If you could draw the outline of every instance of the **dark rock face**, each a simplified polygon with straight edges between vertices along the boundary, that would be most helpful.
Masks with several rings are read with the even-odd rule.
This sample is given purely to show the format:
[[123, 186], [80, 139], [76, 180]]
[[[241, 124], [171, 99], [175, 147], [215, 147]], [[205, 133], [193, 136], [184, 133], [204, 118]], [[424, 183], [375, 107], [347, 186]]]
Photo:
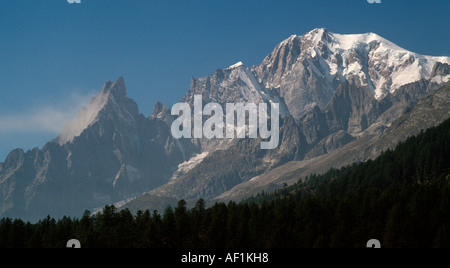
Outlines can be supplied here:
[[[154, 188], [165, 184], [173, 171], [177, 169], [178, 164], [188, 159], [198, 149], [187, 140], [175, 140], [170, 133], [170, 119], [159, 105], [154, 109], [159, 110], [156, 116], [147, 118], [139, 113], [136, 103], [127, 97], [125, 83], [122, 78], [115, 82], [107, 82], [98, 96], [93, 99], [86, 113], [80, 113], [79, 118], [98, 110], [92, 121], [79, 135], [68, 140], [60, 137], [44, 146], [41, 150], [35, 149], [26, 153], [21, 150], [14, 150], [7, 158], [0, 172], [0, 215], [37, 220], [49, 214], [56, 217], [67, 215], [80, 215], [86, 209], [91, 209], [139, 195]], [[102, 107], [92, 107], [101, 99]], [[77, 129], [67, 126], [69, 130]]]
[[433, 68], [433, 69], [431, 73], [431, 78], [433, 78], [437, 76], [447, 76], [450, 72], [450, 65], [445, 63], [438, 62]]
[[353, 135], [356, 135], [366, 130], [369, 126], [373, 124], [378, 117], [385, 111], [378, 103], [373, 96], [373, 93], [367, 88], [358, 86], [351, 83], [347, 82], [340, 85], [334, 95], [325, 109], [327, 116], [328, 124], [332, 133], [341, 130], [343, 130]]

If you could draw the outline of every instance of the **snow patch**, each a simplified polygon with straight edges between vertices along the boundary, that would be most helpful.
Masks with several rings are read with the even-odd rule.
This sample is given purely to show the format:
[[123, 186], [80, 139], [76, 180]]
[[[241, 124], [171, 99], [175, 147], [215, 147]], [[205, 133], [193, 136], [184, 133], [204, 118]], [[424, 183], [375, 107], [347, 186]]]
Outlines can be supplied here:
[[239, 62], [237, 63], [233, 65], [232, 65], [225, 70], [228, 70], [234, 69], [240, 67], [244, 65], [242, 62]]
[[448, 76], [437, 76], [433, 77], [433, 80], [432, 78], [431, 82], [439, 84], [444, 83], [448, 83], [446, 82], [450, 81], [450, 75], [446, 75]]
[[184, 163], [179, 164], [177, 172], [183, 174], [185, 174], [194, 168], [204, 160], [209, 154], [209, 152], [204, 152], [204, 153], [196, 155], [187, 161], [183, 162]]
[[351, 34], [347, 35], [335, 34], [331, 34], [334, 38], [334, 48], [342, 50], [350, 50], [353, 48], [357, 48], [363, 46], [367, 46], [374, 42], [380, 43], [383, 48], [386, 49], [401, 50], [405, 51], [405, 49], [401, 48], [393, 43], [387, 40], [376, 34], [372, 33], [367, 33], [365, 34]]
[[404, 85], [418, 81], [425, 77], [423, 70], [423, 67], [418, 64], [418, 61], [415, 61], [414, 63], [392, 74], [392, 81], [393, 83], [391, 87], [391, 93], [403, 85]]

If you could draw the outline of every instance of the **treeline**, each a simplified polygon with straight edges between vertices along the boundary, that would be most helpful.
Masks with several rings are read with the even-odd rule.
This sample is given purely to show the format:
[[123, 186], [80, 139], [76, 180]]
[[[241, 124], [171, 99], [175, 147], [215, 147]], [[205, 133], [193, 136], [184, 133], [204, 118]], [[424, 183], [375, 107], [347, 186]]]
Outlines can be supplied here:
[[384, 247], [450, 247], [450, 119], [446, 122], [398, 145], [397, 149], [387, 151], [375, 160], [339, 169], [333, 169], [323, 175], [312, 175], [296, 184], [270, 194], [262, 194], [238, 204], [233, 202], [227, 204], [219, 203], [207, 209], [203, 200], [199, 200], [194, 208], [188, 209], [185, 201], [181, 200], [175, 208], [169, 207], [164, 213], [141, 211], [134, 215], [127, 210], [118, 211], [114, 206], [108, 206], [100, 213], [92, 215], [87, 211], [81, 219], [67, 218], [56, 220], [49, 217], [35, 224], [25, 223], [20, 220], [4, 219], [0, 220], [0, 247], [64, 247], [69, 239], [78, 239], [84, 247], [204, 248], [327, 247], [364, 247], [369, 239], [379, 239]]

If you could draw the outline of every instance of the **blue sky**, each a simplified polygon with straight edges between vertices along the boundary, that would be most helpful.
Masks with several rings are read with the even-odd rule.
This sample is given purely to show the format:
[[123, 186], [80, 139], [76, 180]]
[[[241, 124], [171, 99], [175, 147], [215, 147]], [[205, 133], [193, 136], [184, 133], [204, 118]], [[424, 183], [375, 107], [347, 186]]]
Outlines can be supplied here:
[[48, 141], [56, 137], [60, 129], [92, 95], [97, 93], [105, 82], [124, 76], [128, 89], [128, 95], [138, 103], [141, 113], [149, 116], [157, 100], [169, 105], [176, 103], [189, 88], [190, 78], [203, 76], [241, 61], [247, 66], [258, 64], [269, 54], [278, 43], [293, 34], [303, 34], [315, 28], [325, 28], [334, 33], [359, 33], [374, 32], [407, 49], [425, 55], [450, 56], [450, 0], [382, 0], [382, 4], [370, 4], [365, 0], [165, 0], [81, 0], [82, 4], [70, 4], [65, 0], [1, 0], [0, 5], [0, 161], [4, 160], [11, 150], [18, 147], [26, 149], [41, 147]]

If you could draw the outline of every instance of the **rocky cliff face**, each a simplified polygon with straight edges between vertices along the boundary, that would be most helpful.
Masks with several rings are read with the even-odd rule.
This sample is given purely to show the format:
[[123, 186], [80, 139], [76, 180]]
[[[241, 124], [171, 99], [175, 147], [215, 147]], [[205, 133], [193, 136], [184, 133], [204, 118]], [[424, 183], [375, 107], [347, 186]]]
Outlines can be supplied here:
[[202, 95], [204, 104], [209, 103], [217, 103], [224, 107], [228, 103], [269, 103], [271, 102], [280, 104], [280, 111], [282, 118], [290, 115], [284, 101], [279, 97], [279, 92], [269, 87], [269, 88], [260, 83], [257, 75], [252, 69], [244, 67], [243, 63], [240, 62], [222, 70], [218, 70], [211, 75], [192, 80], [190, 89], [180, 102], [185, 102], [193, 106], [194, 102], [194, 95]]

